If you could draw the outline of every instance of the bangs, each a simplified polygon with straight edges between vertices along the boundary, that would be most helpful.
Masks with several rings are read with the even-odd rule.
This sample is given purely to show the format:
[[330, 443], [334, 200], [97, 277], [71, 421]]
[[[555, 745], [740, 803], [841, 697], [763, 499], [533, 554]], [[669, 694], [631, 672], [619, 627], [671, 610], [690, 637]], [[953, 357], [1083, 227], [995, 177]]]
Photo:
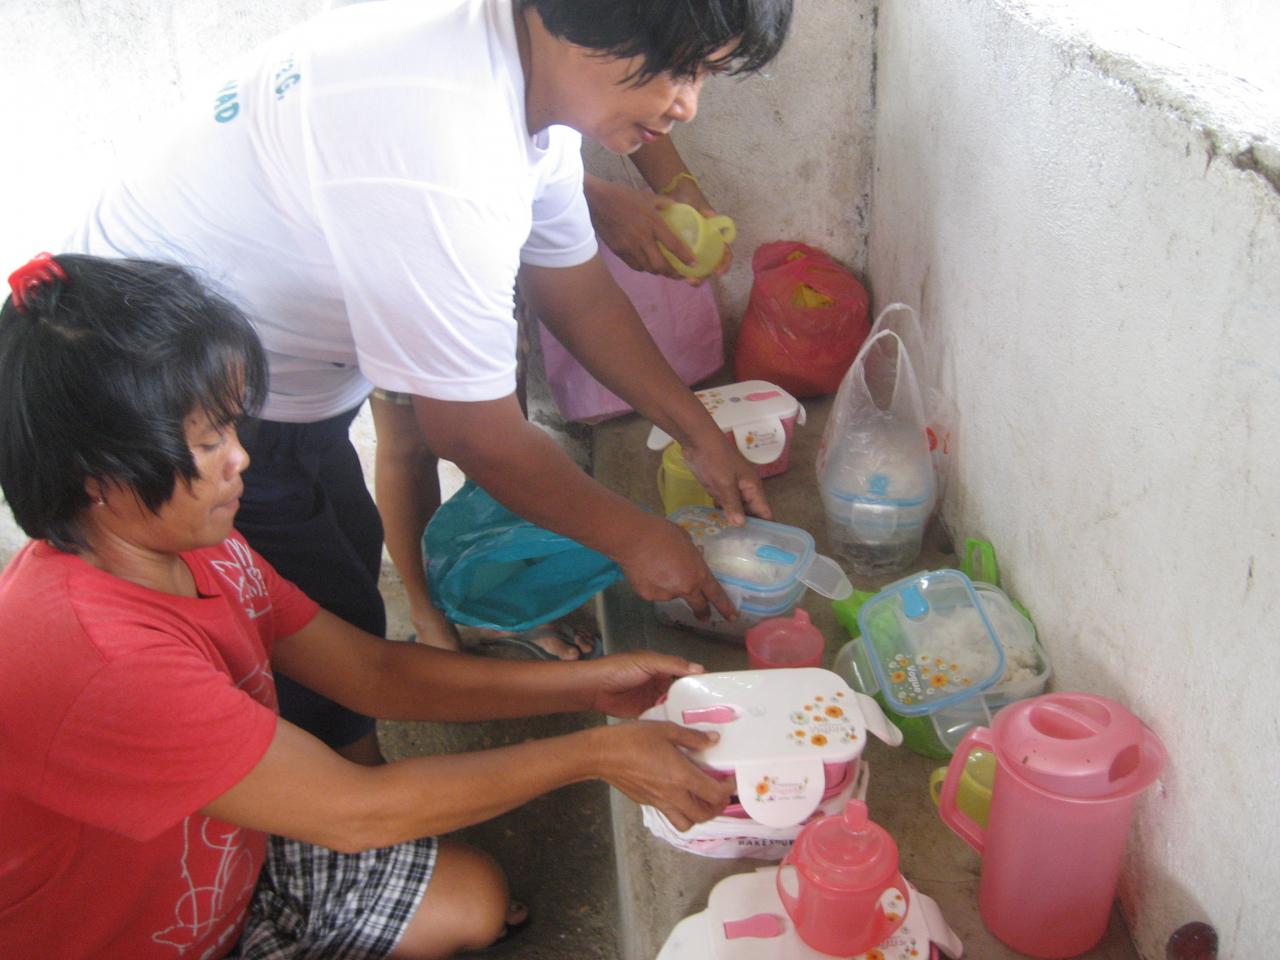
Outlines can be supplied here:
[[[785, 39], [790, 19], [791, 5], [755, 0], [745, 0], [741, 3], [725, 5], [693, 2], [683, 4], [684, 17], [675, 17], [650, 25], [650, 35], [629, 45], [631, 49], [617, 55], [629, 57], [640, 56], [644, 64], [635, 75], [635, 82], [642, 83], [663, 71], [681, 79], [692, 79], [708, 66], [734, 76], [757, 72], [776, 57]], [[651, 51], [665, 51], [666, 57], [653, 56]], [[716, 53], [727, 47], [729, 52], [717, 58]]]
[[197, 410], [206, 415], [212, 425], [219, 428], [238, 423], [260, 411], [266, 396], [267, 376], [264, 363], [254, 362], [262, 359], [259, 352], [248, 353], [233, 344], [222, 344], [209, 352], [201, 369], [197, 370], [180, 389], [177, 409]]
[[[792, 15], [793, 0], [646, 0], [642, 2], [563, 0], [523, 0], [521, 6], [536, 9], [549, 33], [605, 57], [640, 60], [640, 66], [626, 79], [637, 86], [665, 72], [679, 79], [691, 79], [708, 66], [733, 75], [756, 72], [776, 57], [785, 39]], [[727, 47], [730, 53], [715, 56]]]

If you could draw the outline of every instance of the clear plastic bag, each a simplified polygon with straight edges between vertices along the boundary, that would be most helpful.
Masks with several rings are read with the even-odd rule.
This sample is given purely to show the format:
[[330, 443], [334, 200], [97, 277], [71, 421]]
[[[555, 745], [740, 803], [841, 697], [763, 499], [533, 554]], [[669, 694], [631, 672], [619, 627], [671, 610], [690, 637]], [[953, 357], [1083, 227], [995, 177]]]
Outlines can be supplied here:
[[565, 615], [623, 576], [615, 562], [573, 540], [537, 526], [509, 511], [473, 482], [469, 481], [435, 512], [423, 536], [422, 544], [432, 601], [455, 623], [511, 631], [525, 630]]
[[917, 312], [907, 304], [895, 302], [882, 309], [872, 326], [869, 338], [886, 329], [897, 334], [905, 347], [919, 381], [926, 420], [926, 429], [935, 476], [935, 506], [940, 506], [945, 493], [954, 442], [954, 433], [957, 411], [950, 394], [942, 389], [939, 377], [926, 346]]
[[900, 335], [891, 330], [883, 330], [869, 338], [843, 378], [822, 438], [816, 470], [832, 545], [860, 574], [875, 575], [905, 570], [919, 554], [924, 530], [936, 500], [936, 483], [926, 430], [926, 415], [912, 361]]

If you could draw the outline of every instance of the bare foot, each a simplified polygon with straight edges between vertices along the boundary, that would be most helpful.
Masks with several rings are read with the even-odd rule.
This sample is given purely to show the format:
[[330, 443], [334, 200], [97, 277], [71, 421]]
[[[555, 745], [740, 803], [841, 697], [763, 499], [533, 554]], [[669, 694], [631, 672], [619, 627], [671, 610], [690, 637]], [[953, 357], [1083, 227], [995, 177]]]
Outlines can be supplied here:
[[536, 646], [549, 658], [570, 661], [589, 656], [596, 650], [597, 638], [592, 630], [574, 626], [565, 621], [557, 621], [519, 632], [502, 631], [468, 627], [461, 629], [464, 645], [480, 646], [510, 641], [526, 646]]
[[456, 652], [462, 648], [458, 630], [437, 608], [432, 607], [427, 611], [411, 611], [411, 619], [415, 632], [414, 639], [419, 643], [440, 649]]

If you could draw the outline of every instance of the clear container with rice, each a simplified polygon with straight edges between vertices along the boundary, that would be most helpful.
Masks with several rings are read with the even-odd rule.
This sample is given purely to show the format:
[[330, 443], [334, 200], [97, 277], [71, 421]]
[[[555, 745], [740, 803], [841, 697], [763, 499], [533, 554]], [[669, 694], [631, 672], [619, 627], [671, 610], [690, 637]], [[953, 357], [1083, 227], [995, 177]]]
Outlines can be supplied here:
[[936, 759], [947, 759], [970, 727], [990, 723], [990, 714], [1008, 704], [1042, 692], [1051, 668], [1031, 623], [997, 586], [973, 582], [957, 570], [942, 570], [913, 575], [890, 585], [863, 602], [856, 615], [861, 636], [847, 643], [837, 655], [833, 668], [861, 692], [876, 696], [889, 718], [903, 730], [905, 742], [914, 751]]

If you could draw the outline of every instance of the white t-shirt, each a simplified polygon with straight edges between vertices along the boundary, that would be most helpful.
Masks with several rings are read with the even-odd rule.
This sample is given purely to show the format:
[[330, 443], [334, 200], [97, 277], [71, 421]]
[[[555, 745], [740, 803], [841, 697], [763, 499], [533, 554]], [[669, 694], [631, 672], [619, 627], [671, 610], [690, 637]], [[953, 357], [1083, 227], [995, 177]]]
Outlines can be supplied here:
[[372, 385], [446, 400], [487, 400], [509, 395], [515, 387], [514, 283], [519, 263], [562, 268], [585, 262], [597, 249], [583, 194], [580, 134], [560, 126], [530, 136], [525, 122], [524, 87], [510, 0], [388, 0], [336, 9], [255, 50], [225, 86], [185, 108], [179, 122], [105, 190], [69, 248], [101, 255], [171, 259], [196, 267], [210, 284], [250, 313], [271, 360], [271, 392], [264, 417], [302, 423], [338, 414], [359, 404]]

